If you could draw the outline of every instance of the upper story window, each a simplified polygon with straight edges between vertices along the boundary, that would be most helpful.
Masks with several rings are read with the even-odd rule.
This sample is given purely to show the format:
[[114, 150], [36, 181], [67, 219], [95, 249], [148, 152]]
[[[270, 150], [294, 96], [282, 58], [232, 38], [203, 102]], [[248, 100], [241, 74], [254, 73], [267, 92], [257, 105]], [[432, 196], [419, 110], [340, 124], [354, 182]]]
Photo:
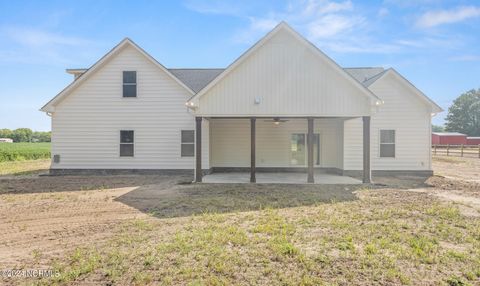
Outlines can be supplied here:
[[137, 97], [137, 80], [136, 71], [123, 71], [123, 97]]
[[380, 130], [380, 157], [390, 158], [394, 158], [395, 156], [395, 130]]

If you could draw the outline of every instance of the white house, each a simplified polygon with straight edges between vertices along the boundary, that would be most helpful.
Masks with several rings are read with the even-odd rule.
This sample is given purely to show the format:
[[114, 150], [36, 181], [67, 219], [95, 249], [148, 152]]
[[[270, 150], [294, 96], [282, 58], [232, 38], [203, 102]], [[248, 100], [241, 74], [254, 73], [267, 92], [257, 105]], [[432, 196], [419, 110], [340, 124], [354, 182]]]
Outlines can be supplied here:
[[305, 181], [313, 182], [315, 170], [362, 177], [364, 182], [369, 182], [371, 173], [398, 173], [431, 174], [431, 117], [443, 110], [392, 68], [342, 68], [285, 23], [281, 23], [225, 69], [167, 69], [129, 39], [125, 39], [88, 69], [66, 70], [75, 76], [75, 80], [42, 108], [52, 119], [52, 174], [64, 174], [90, 172], [128, 172], [133, 171], [178, 172], [195, 170], [195, 181], [201, 181], [204, 172], [241, 171], [250, 172], [251, 181], [256, 182], [255, 173], [263, 171], [305, 171]]

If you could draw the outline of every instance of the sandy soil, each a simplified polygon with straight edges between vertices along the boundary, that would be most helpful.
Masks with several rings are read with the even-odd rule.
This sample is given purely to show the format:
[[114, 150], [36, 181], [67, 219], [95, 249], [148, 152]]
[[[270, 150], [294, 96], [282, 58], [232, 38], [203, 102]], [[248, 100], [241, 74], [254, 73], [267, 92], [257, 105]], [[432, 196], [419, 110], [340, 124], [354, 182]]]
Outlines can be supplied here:
[[160, 191], [185, 180], [185, 177], [133, 176], [61, 177], [29, 177], [0, 178], [0, 269], [5, 269], [13, 267], [20, 267], [24, 261], [39, 256], [56, 256], [86, 243], [100, 243], [110, 236], [123, 222], [137, 218], [150, 218], [146, 213], [114, 199], [144, 186], [153, 185]]
[[[137, 218], [149, 220], [155, 218], [146, 212], [142, 206], [151, 205], [158, 195], [174, 198], [178, 198], [178, 187], [191, 191], [192, 186], [182, 185], [191, 178], [178, 176], [147, 176], [86, 176], [56, 177], [34, 176], [0, 177], [0, 269], [25, 266], [28, 261], [59, 256], [80, 245], [103, 243], [121, 228], [122, 223]], [[434, 161], [435, 176], [429, 179], [426, 186], [423, 181], [410, 178], [384, 179], [379, 181], [400, 189], [425, 192], [440, 198], [465, 205], [464, 214], [476, 216], [480, 213], [480, 159], [474, 158], [465, 159], [436, 157]], [[130, 204], [118, 199], [127, 195]], [[188, 196], [195, 196], [195, 192], [189, 192]]]
[[437, 156], [433, 156], [433, 167], [435, 175], [444, 177], [450, 179], [459, 180], [467, 182], [474, 182], [480, 184], [480, 158], [467, 158], [455, 157]]

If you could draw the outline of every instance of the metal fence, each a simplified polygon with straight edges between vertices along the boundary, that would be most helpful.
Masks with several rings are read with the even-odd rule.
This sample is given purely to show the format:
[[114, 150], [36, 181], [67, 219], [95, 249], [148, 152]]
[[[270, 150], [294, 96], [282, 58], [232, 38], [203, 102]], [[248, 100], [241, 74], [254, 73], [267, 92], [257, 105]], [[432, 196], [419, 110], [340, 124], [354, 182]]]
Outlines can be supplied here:
[[432, 153], [435, 155], [456, 156], [459, 157], [476, 157], [480, 158], [480, 144], [478, 145], [451, 145], [449, 144], [445, 145], [441, 145], [436, 144], [432, 145]]

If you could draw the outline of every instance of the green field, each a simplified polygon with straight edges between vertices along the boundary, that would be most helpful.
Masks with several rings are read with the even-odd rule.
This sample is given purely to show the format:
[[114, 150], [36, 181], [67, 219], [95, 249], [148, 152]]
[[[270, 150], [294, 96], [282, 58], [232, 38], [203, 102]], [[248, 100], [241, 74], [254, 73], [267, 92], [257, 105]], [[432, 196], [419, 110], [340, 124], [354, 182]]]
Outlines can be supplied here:
[[31, 160], [44, 159], [50, 158], [51, 143], [0, 143], [0, 162], [15, 161]]

